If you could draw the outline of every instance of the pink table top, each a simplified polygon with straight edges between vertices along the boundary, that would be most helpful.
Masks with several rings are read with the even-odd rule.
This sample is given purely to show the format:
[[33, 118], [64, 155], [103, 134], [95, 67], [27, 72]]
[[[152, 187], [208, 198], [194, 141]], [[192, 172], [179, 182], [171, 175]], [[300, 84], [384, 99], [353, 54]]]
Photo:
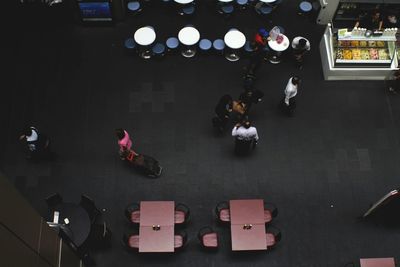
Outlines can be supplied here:
[[175, 205], [174, 201], [140, 201], [140, 226], [151, 226], [155, 225], [166, 226], [174, 226], [174, 213]]
[[267, 250], [266, 239], [265, 224], [253, 224], [251, 229], [243, 229], [243, 225], [235, 224], [231, 224], [231, 233], [232, 249], [233, 251], [250, 250]]
[[230, 214], [231, 224], [238, 224], [242, 225], [247, 224], [265, 224], [264, 217], [264, 201], [261, 199], [249, 199], [247, 200], [230, 200]]
[[395, 267], [395, 263], [394, 258], [367, 258], [365, 259], [360, 259], [360, 263], [361, 267]]
[[170, 226], [160, 226], [160, 230], [153, 230], [153, 227], [149, 226], [140, 226], [139, 231], [139, 252], [174, 252], [174, 225]]

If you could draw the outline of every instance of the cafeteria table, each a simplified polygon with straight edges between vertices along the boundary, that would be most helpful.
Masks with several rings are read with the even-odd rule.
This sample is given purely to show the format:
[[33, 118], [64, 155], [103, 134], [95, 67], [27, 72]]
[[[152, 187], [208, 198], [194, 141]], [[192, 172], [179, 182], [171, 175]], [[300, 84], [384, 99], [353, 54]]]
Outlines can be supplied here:
[[273, 3], [277, 1], [278, 0], [259, 0], [260, 2], [267, 3]]
[[247, 200], [230, 200], [230, 209], [231, 231], [231, 237], [232, 249], [233, 251], [254, 250], [267, 250], [264, 216], [264, 203], [262, 199], [249, 199]]
[[[48, 217], [49, 221], [53, 222], [48, 224], [55, 227], [60, 226], [60, 227], [74, 244], [79, 247], [83, 244], [88, 237], [91, 229], [91, 221], [89, 215], [85, 209], [81, 206], [77, 204], [73, 203], [61, 203], [49, 211], [50, 213]], [[54, 222], [54, 215], [54, 211], [58, 211], [59, 215], [58, 222]], [[67, 218], [69, 222], [67, 225], [65, 221], [63, 221]]]
[[156, 39], [156, 34], [153, 27], [149, 26], [145, 26], [146, 27], [139, 28], [134, 34], [134, 38], [135, 42], [139, 45], [139, 55], [143, 58], [147, 59], [151, 57], [151, 52], [150, 45], [153, 44]]
[[274, 53], [270, 59], [270, 62], [274, 64], [276, 64], [280, 63], [280, 59], [281, 53], [287, 49], [289, 49], [288, 48], [290, 44], [288, 37], [282, 34], [278, 34], [283, 37], [283, 41], [280, 43], [279, 43], [275, 40], [269, 40], [268, 43], [269, 47], [274, 51]]
[[394, 258], [363, 258], [365, 259], [360, 259], [360, 267], [395, 267], [395, 263]]
[[139, 252], [174, 252], [174, 219], [175, 205], [174, 201], [140, 201], [140, 217], [139, 240]]
[[182, 53], [183, 56], [189, 58], [195, 56], [196, 52], [196, 49], [194, 45], [200, 40], [200, 35], [199, 31], [195, 28], [191, 26], [188, 26], [181, 29], [178, 34], [178, 38], [179, 40], [184, 46]]
[[176, 1], [176, 3], [185, 5], [186, 4], [192, 3], [194, 0], [174, 0], [175, 3]]
[[224, 41], [227, 47], [231, 49], [226, 49], [225, 57], [230, 61], [236, 61], [240, 59], [240, 54], [239, 49], [243, 47], [244, 46], [246, 42], [246, 38], [244, 34], [238, 30], [236, 29], [232, 29], [226, 33], [224, 37]]

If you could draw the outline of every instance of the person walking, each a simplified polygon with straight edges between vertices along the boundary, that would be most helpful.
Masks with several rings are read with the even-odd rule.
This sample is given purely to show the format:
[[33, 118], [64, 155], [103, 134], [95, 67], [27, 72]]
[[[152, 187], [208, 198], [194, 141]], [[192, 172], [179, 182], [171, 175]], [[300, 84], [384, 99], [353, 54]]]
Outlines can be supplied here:
[[295, 58], [296, 66], [301, 70], [303, 67], [304, 55], [311, 49], [309, 40], [306, 39], [306, 38], [299, 36], [294, 38], [291, 45], [293, 50], [294, 60]]
[[119, 149], [119, 153], [121, 160], [125, 160], [125, 158], [123, 155], [125, 151], [131, 150], [132, 144], [132, 142], [129, 135], [127, 131], [121, 128], [117, 128], [115, 131], [118, 141]]
[[49, 151], [50, 141], [48, 137], [44, 134], [40, 134], [36, 127], [30, 126], [32, 127], [27, 127], [23, 132], [23, 133], [19, 138], [20, 141], [25, 140], [27, 146], [28, 152], [27, 159], [35, 159], [39, 157], [44, 155], [44, 152], [48, 152]]
[[248, 153], [250, 149], [251, 148], [255, 148], [259, 139], [258, 132], [257, 134], [257, 129], [253, 126], [252, 126], [250, 121], [247, 116], [246, 116], [242, 122], [237, 124], [236, 124], [232, 130], [232, 136], [235, 137], [235, 153], [238, 155], [244, 155]]
[[293, 116], [294, 110], [296, 108], [296, 104], [295, 97], [297, 94], [298, 88], [301, 81], [299, 77], [298, 76], [294, 76], [290, 78], [284, 91], [284, 97], [282, 103], [283, 110], [286, 114], [287, 115], [291, 117]]
[[232, 108], [233, 102], [232, 98], [230, 95], [226, 94], [226, 95], [222, 96], [219, 101], [216, 107], [215, 108], [215, 116], [212, 121], [214, 127], [220, 131], [222, 133], [225, 129], [230, 117], [230, 113], [232, 112]]

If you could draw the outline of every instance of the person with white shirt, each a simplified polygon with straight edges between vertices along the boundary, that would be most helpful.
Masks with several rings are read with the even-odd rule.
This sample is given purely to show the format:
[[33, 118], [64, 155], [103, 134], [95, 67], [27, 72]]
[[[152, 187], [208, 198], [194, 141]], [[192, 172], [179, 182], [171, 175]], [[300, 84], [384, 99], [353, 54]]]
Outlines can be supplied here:
[[301, 69], [303, 68], [304, 54], [309, 51], [311, 49], [309, 40], [306, 39], [306, 38], [299, 36], [298, 36], [293, 39], [291, 44], [295, 61], [298, 68]]
[[296, 106], [295, 96], [297, 95], [298, 87], [300, 83], [300, 79], [298, 76], [294, 76], [290, 78], [284, 91], [285, 96], [284, 97], [282, 105], [283, 105], [283, 109], [288, 116], [293, 116], [293, 113]]
[[251, 122], [249, 121], [247, 117], [246, 116], [242, 122], [243, 123], [240, 123], [236, 124], [234, 128], [232, 130], [232, 136], [235, 137], [235, 153], [241, 155], [246, 154], [249, 150], [251, 146], [254, 149], [257, 144], [259, 137], [257, 131], [257, 129], [253, 126], [251, 126]]
[[49, 146], [49, 140], [45, 135], [39, 134], [39, 131], [34, 127], [29, 127], [24, 130], [24, 134], [23, 134], [19, 137], [19, 141], [25, 139], [29, 153], [27, 157], [29, 159], [33, 158], [37, 156], [39, 152], [43, 152], [44, 150], [48, 150]]

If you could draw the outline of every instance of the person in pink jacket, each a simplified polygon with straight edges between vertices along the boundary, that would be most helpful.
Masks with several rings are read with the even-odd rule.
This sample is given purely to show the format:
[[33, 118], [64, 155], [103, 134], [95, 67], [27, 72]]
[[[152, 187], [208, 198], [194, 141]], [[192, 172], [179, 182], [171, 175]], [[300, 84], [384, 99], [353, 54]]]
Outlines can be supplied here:
[[[119, 150], [120, 156], [124, 151], [129, 150], [130, 150], [132, 146], [132, 142], [129, 136], [128, 132], [121, 128], [117, 128], [115, 132], [118, 139], [118, 144], [120, 148]], [[123, 159], [123, 157], [120, 158]]]

